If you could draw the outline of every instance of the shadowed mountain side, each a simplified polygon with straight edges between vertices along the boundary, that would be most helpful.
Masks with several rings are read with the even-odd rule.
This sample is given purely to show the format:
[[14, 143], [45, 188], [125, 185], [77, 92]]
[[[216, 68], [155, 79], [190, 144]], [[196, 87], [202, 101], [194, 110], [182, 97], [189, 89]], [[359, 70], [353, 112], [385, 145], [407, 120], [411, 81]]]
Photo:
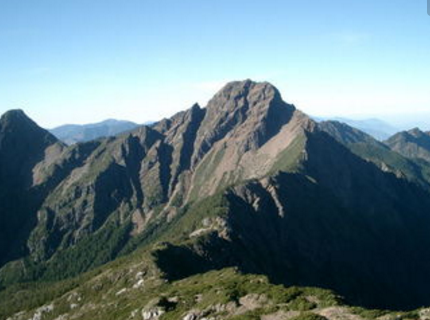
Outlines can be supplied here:
[[[170, 246], [156, 252], [161, 268], [174, 279], [187, 276], [194, 271], [199, 272], [236, 265], [246, 272], [267, 274], [273, 281], [290, 285], [318, 286], [332, 289], [342, 294], [351, 302], [369, 307], [402, 308], [412, 308], [429, 303], [425, 296], [430, 277], [427, 271], [430, 266], [430, 241], [428, 237], [430, 218], [426, 210], [430, 204], [428, 193], [405, 180], [397, 179], [393, 174], [380, 171], [376, 166], [357, 157], [344, 147], [333, 142], [332, 138], [324, 133], [308, 134], [306, 146], [307, 156], [302, 169], [306, 175], [281, 173], [272, 177], [235, 187], [226, 192], [223, 201], [210, 205], [222, 211], [218, 216], [222, 222], [199, 220], [203, 215], [193, 209], [187, 214], [195, 216], [195, 230], [183, 235], [192, 242], [178, 248]], [[181, 269], [169, 264], [178, 259], [192, 261], [192, 267]], [[204, 211], [207, 206], [201, 205], [200, 210]], [[181, 231], [185, 227], [179, 223]], [[189, 220], [193, 218], [185, 216]]]
[[25, 240], [36, 223], [36, 216], [34, 212], [43, 200], [44, 191], [31, 189], [35, 182], [33, 168], [47, 155], [54, 157], [61, 153], [64, 147], [48, 132], [40, 128], [20, 110], [11, 110], [3, 115], [0, 120], [0, 266], [6, 261], [14, 259], [27, 252], [25, 245]]
[[326, 121], [318, 124], [318, 127], [329, 134], [353, 152], [360, 157], [377, 165], [383, 172], [390, 172], [394, 174], [399, 178], [406, 179], [430, 190], [430, 164], [420, 160], [410, 158], [403, 155], [392, 149], [387, 145], [374, 139], [369, 135], [357, 129], [336, 121]]
[[342, 206], [341, 202], [333, 193], [301, 175], [283, 174], [263, 181], [250, 183], [233, 189], [225, 194], [225, 200], [228, 204], [223, 226], [218, 229], [202, 228], [189, 234], [189, 240], [182, 245], [168, 245], [154, 253], [159, 266], [171, 280], [180, 279], [193, 274], [233, 266], [245, 272], [266, 274], [274, 282], [288, 285], [315, 286], [333, 289], [352, 303], [369, 307], [408, 309], [428, 304], [425, 293], [429, 279], [427, 270], [430, 265], [430, 260], [422, 258], [429, 255], [428, 248], [429, 242], [426, 236], [427, 228], [419, 225], [422, 218], [418, 216], [400, 219], [392, 216], [370, 217]]

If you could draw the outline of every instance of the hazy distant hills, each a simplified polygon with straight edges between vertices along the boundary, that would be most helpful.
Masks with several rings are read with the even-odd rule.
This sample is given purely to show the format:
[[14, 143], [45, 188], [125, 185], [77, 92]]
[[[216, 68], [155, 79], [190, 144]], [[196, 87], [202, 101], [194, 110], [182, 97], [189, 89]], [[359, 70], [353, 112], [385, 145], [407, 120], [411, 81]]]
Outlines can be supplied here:
[[[109, 119], [98, 123], [78, 125], [72, 124], [64, 125], [48, 130], [59, 139], [69, 145], [79, 142], [85, 142], [103, 137], [115, 136], [120, 133], [132, 130], [140, 125], [130, 121]], [[347, 124], [368, 134], [378, 140], [382, 141], [387, 139], [399, 131], [397, 128], [379, 119], [369, 119], [357, 120], [339, 117], [328, 118], [316, 117], [312, 117], [318, 121], [336, 121]], [[153, 123], [149, 122], [146, 125]]]
[[338, 121], [349, 125], [350, 126], [360, 130], [372, 136], [378, 140], [382, 141], [388, 138], [394, 134], [400, 131], [399, 129], [386, 122], [379, 119], [372, 118], [368, 119], [356, 120], [347, 118], [339, 117], [331, 117], [333, 118], [325, 117], [313, 117], [318, 121]]
[[[417, 161], [414, 153], [398, 151], [358, 129], [337, 121], [316, 122], [292, 105], [284, 101], [279, 91], [269, 83], [246, 80], [227, 83], [204, 108], [196, 104], [187, 110], [148, 126], [141, 126], [113, 136], [67, 146], [47, 131], [39, 127], [22, 112], [14, 110], [3, 115], [0, 121], [0, 288], [0, 316], [28, 319], [49, 308], [49, 318], [130, 319], [157, 319], [166, 312], [166, 319], [183, 319], [190, 313], [199, 314], [186, 319], [200, 319], [209, 315], [217, 319], [236, 319], [241, 310], [260, 313], [243, 319], [257, 319], [266, 313], [311, 311], [317, 313], [337, 301], [329, 294], [314, 290], [288, 294], [277, 287], [266, 286], [266, 293], [256, 291], [265, 280], [253, 278], [245, 283], [240, 273], [264, 275], [274, 284], [314, 286], [333, 290], [351, 303], [373, 307], [406, 309], [429, 305], [430, 269], [430, 168], [426, 161]], [[428, 146], [425, 137], [418, 133], [407, 141], [407, 150], [419, 149], [421, 158]], [[268, 299], [272, 299], [279, 308], [266, 308]], [[392, 138], [403, 143], [406, 139]]]
[[62, 141], [68, 144], [73, 144], [77, 142], [84, 142], [97, 139], [103, 137], [113, 136], [123, 132], [131, 130], [137, 127], [138, 124], [129, 121], [117, 120], [113, 119], [109, 119], [98, 123], [82, 125], [63, 125], [50, 130], [50, 132]]

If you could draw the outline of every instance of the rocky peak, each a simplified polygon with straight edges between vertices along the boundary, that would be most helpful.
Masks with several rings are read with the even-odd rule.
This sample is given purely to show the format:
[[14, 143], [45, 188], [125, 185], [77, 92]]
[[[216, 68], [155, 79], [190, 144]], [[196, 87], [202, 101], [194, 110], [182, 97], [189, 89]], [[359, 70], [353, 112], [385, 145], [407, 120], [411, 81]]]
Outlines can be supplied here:
[[26, 115], [23, 110], [19, 109], [12, 109], [3, 114], [0, 119], [0, 122], [3, 124], [10, 122], [22, 120], [26, 121], [30, 120]]
[[387, 141], [404, 140], [410, 140], [423, 139], [428, 138], [428, 134], [427, 134], [417, 127], [415, 128], [397, 133], [388, 139]]
[[401, 132], [396, 134], [384, 142], [391, 148], [391, 149], [409, 158], [416, 158], [426, 160], [428, 163], [430, 160], [430, 135], [424, 132], [417, 128], [407, 131]]
[[19, 109], [13, 109], [15, 110], [10, 110], [3, 114], [0, 119], [0, 123], [2, 130], [6, 130], [8, 128], [15, 128], [29, 126], [33, 127], [37, 125], [25, 114], [23, 110]]
[[2, 154], [2, 160], [6, 160], [6, 155], [13, 156], [15, 160], [13, 162], [18, 163], [25, 160], [29, 156], [44, 150], [44, 149], [49, 146], [59, 141], [51, 134], [47, 131], [41, 128], [34, 122], [21, 110], [12, 110], [5, 113], [0, 119], [0, 154]]
[[242, 105], [238, 102], [245, 98], [248, 101], [250, 106], [254, 106], [261, 105], [261, 101], [282, 100], [280, 93], [274, 86], [267, 82], [254, 82], [248, 79], [243, 81], [235, 81], [227, 84], [212, 98], [208, 104], [208, 109], [217, 109], [218, 111], [225, 110], [231, 110], [235, 107], [239, 107]]
[[194, 103], [192, 107], [191, 108], [191, 112], [195, 112], [201, 110], [201, 108], [199, 104], [198, 103]]
[[35, 165], [44, 159], [46, 150], [52, 145], [57, 144], [61, 150], [61, 145], [55, 137], [47, 131], [40, 127], [34, 122], [21, 110], [12, 110], [5, 113], [0, 120], [0, 180], [7, 181], [13, 181], [17, 184], [22, 184], [26, 186], [32, 185], [32, 170]]
[[202, 109], [198, 103], [195, 103], [191, 108], [185, 111], [182, 111], [177, 113], [170, 118], [165, 118], [160, 121], [153, 124], [152, 127], [155, 130], [163, 134], [167, 134], [168, 136], [168, 131], [183, 124], [186, 119], [187, 118], [191, 118], [198, 114], [202, 113], [204, 109]]
[[41, 128], [33, 121], [21, 110], [17, 109], [18, 110], [11, 110], [2, 115], [0, 119], [0, 148], [7, 137], [16, 139], [21, 140], [24, 138], [36, 142], [41, 139], [48, 145], [57, 142], [57, 139], [47, 131]]
[[421, 130], [417, 127], [415, 128], [414, 128], [406, 132], [408, 134], [414, 137], [415, 138], [422, 138], [426, 136], [426, 133]]
[[392, 145], [398, 143], [411, 143], [421, 145], [426, 145], [430, 143], [430, 136], [428, 133], [424, 132], [418, 128], [413, 128], [413, 129], [406, 131], [400, 132], [389, 138], [386, 142], [387, 144]]
[[280, 128], [290, 120], [295, 110], [295, 106], [287, 104], [283, 101], [279, 92], [274, 86], [269, 83], [265, 82], [260, 83], [249, 80], [239, 81], [231, 82], [224, 86], [208, 103], [206, 114], [199, 129], [198, 136], [195, 146], [196, 153], [193, 158], [193, 164], [197, 163], [207, 152], [215, 142], [228, 137], [233, 137], [240, 149], [244, 149], [241, 152], [259, 147], [266, 142], [274, 135], [278, 132]]

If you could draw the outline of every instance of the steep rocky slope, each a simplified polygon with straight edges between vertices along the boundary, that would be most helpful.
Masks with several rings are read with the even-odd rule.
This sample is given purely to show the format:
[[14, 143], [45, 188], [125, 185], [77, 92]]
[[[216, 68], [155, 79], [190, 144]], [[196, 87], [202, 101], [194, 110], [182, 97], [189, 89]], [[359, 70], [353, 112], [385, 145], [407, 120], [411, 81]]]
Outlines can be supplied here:
[[[4, 205], [26, 215], [18, 222], [10, 223], [7, 229], [10, 235], [15, 235], [19, 248], [8, 246], [8, 252], [1, 254], [0, 284], [8, 287], [18, 282], [40, 280], [58, 280], [73, 277], [131, 252], [138, 247], [148, 249], [167, 279], [176, 280], [202, 272], [236, 266], [240, 271], [264, 274], [273, 282], [294, 285], [318, 286], [335, 290], [352, 302], [369, 306], [407, 308], [430, 304], [426, 294], [430, 281], [428, 272], [430, 265], [430, 202], [427, 179], [421, 166], [404, 158], [363, 133], [333, 123], [317, 124], [293, 106], [284, 102], [278, 90], [268, 83], [245, 81], [228, 83], [203, 109], [197, 105], [168, 119], [120, 135], [66, 147], [19, 112], [21, 128], [33, 127], [31, 136], [36, 142], [34, 149], [24, 147], [25, 157], [12, 157], [6, 164], [25, 171], [25, 175], [13, 174], [19, 185], [15, 199], [6, 193]], [[7, 128], [10, 121], [1, 120], [0, 153], [13, 154], [21, 150], [2, 142], [12, 139], [26, 140]], [[30, 207], [21, 208], [18, 199], [31, 196]], [[9, 179], [2, 177], [2, 190], [9, 190]], [[11, 218], [1, 210], [2, 220]]]

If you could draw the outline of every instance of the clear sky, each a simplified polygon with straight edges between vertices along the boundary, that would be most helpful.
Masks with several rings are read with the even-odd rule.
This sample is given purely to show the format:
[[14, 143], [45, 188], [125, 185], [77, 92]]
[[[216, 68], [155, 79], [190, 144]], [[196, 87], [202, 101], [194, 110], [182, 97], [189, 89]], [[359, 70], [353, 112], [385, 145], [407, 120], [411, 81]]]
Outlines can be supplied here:
[[126, 119], [141, 123], [162, 118], [189, 107], [196, 101], [203, 105], [227, 81], [249, 78], [259, 81], [269, 81], [279, 88], [285, 100], [312, 115], [361, 117], [376, 116], [399, 121], [422, 122], [427, 118], [430, 130], [430, 18], [427, 14], [427, 0], [307, 0], [301, 1], [279, 0], [117, 0], [0, 0], [0, 113], [13, 108], [22, 108], [42, 126], [51, 127], [66, 123], [88, 123], [110, 118]]

